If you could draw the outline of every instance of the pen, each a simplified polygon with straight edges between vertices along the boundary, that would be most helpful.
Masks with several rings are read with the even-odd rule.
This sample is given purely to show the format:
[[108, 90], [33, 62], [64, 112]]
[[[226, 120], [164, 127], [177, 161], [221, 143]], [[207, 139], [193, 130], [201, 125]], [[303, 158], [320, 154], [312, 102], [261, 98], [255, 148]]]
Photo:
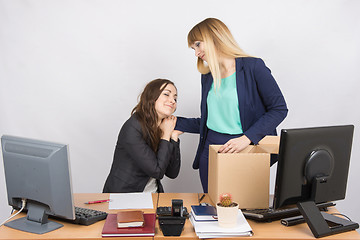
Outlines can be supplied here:
[[104, 200], [98, 200], [85, 202], [85, 204], [93, 204], [98, 203], [109, 202], [110, 200], [111, 199], [106, 199]]

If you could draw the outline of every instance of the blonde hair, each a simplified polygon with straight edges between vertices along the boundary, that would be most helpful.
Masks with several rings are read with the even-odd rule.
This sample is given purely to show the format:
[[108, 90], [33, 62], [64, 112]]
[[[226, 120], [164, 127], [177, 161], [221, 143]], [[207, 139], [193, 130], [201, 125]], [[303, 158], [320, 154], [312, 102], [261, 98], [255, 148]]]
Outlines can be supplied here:
[[219, 56], [232, 57], [236, 58], [241, 57], [250, 57], [250, 55], [246, 54], [238, 45], [228, 28], [223, 22], [215, 18], [207, 18], [193, 27], [188, 34], [188, 45], [189, 47], [197, 41], [202, 41], [205, 45], [205, 49], [204, 49], [207, 61], [207, 66], [201, 58], [198, 58], [197, 67], [200, 73], [205, 74], [211, 72], [214, 80], [214, 88], [220, 87], [221, 81], [221, 74], [220, 69]]

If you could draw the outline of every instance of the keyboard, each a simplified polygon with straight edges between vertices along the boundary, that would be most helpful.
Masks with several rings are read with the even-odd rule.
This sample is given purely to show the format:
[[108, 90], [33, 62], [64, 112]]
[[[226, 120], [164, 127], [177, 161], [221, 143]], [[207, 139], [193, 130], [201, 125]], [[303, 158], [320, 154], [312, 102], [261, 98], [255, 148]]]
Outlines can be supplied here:
[[[107, 215], [107, 213], [102, 211], [85, 208], [77, 207], [75, 207], [75, 218], [74, 220], [70, 219], [66, 219], [58, 216], [49, 215], [48, 217], [52, 219], [54, 219], [64, 221], [75, 224], [84, 225], [90, 225], [102, 220], [106, 219]], [[26, 213], [28, 209], [24, 209], [23, 212]], [[21, 208], [15, 208], [14, 209], [18, 210]]]
[[[279, 220], [285, 218], [287, 218], [301, 215], [300, 211], [299, 210], [296, 206], [290, 208], [276, 209], [268, 208], [270, 209], [260, 209], [242, 210], [243, 213], [246, 218], [260, 222], [269, 222]], [[327, 207], [335, 206], [335, 203], [329, 202], [325, 203], [316, 204], [320, 211], [327, 211]]]
[[65, 219], [61, 218], [61, 220], [71, 223], [75, 224], [84, 225], [90, 225], [102, 220], [106, 219], [107, 215], [107, 213], [102, 211], [85, 208], [77, 207], [75, 207], [75, 217], [77, 217], [73, 220], [69, 219]]

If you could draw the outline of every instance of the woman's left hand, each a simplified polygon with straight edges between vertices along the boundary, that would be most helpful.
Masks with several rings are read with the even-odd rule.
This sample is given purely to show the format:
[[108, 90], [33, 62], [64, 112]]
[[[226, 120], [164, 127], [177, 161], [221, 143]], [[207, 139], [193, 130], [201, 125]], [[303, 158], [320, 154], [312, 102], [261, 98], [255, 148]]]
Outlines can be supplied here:
[[237, 138], [231, 139], [222, 146], [218, 151], [220, 153], [237, 153], [241, 151], [250, 145], [251, 141], [250, 140], [247, 136], [243, 135], [243, 136]]
[[171, 137], [172, 133], [174, 130], [176, 123], [177, 118], [174, 116], [172, 115], [163, 119], [162, 120], [159, 126], [163, 133], [161, 137], [161, 138], [169, 141]]

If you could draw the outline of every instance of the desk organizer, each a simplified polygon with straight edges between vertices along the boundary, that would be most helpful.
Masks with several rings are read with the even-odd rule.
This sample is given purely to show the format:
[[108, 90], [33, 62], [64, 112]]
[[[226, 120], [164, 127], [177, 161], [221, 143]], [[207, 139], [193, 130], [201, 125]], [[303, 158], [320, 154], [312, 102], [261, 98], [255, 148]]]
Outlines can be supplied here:
[[160, 216], [158, 217], [159, 223], [159, 225], [164, 236], [180, 236], [182, 232], [185, 222], [187, 218], [186, 217], [174, 216]]

